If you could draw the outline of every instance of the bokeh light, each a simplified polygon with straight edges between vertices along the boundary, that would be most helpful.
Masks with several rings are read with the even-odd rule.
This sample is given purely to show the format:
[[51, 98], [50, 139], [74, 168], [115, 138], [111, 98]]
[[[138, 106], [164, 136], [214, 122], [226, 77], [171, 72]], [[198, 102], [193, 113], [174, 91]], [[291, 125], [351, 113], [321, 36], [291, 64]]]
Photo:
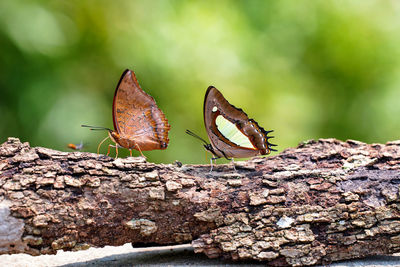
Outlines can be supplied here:
[[[170, 145], [167, 150], [146, 152], [149, 161], [171, 163], [178, 160], [184, 163], [207, 163], [201, 142], [185, 134], [185, 129], [190, 129], [206, 139], [202, 111], [204, 94], [209, 84], [217, 87], [232, 104], [241, 108], [267, 130], [273, 129], [279, 152], [304, 140], [322, 138], [355, 139], [370, 143], [399, 139], [400, 127], [400, 45], [399, 1], [350, 0], [336, 1], [308, 0], [299, 2], [256, 0], [185, 1], [181, 0], [118, 1], [52, 1], [6, 0], [0, 2], [0, 143], [12, 135], [35, 146], [41, 146], [68, 151], [67, 143], [86, 143], [86, 151], [95, 152], [99, 142], [106, 136], [106, 132], [93, 132], [79, 126], [85, 124], [112, 127], [112, 99], [118, 79], [125, 68], [133, 69], [143, 89], [155, 98], [171, 124]], [[126, 156], [129, 152], [125, 151], [120, 156]], [[101, 152], [107, 152], [104, 145]]]

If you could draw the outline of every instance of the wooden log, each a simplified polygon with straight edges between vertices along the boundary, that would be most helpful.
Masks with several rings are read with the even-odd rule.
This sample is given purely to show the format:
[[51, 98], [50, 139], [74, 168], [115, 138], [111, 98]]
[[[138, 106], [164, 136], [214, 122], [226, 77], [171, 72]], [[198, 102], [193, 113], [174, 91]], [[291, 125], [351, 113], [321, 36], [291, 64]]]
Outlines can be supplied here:
[[238, 260], [260, 260], [275, 266], [324, 264], [336, 261], [373, 255], [385, 255], [400, 252], [400, 215], [398, 186], [400, 182], [400, 141], [371, 145], [351, 140], [344, 142], [333, 139], [311, 140], [284, 151], [278, 155], [235, 163], [236, 171], [231, 164], [216, 166], [209, 174], [210, 165], [169, 165], [148, 163], [142, 158], [115, 159], [106, 156], [82, 152], [62, 152], [40, 147], [31, 148], [28, 143], [22, 143], [16, 138], [9, 138], [0, 148], [0, 254], [11, 253], [50, 254], [60, 250], [80, 250], [91, 246], [120, 245], [130, 242], [135, 246], [192, 243], [196, 252], [203, 253], [210, 257], [223, 257]]

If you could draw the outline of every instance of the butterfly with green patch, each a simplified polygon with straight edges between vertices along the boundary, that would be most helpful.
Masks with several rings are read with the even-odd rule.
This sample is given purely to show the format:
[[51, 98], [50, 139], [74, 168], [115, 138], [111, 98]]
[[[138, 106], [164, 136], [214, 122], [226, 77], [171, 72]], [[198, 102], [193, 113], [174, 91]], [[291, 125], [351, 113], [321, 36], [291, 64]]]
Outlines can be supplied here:
[[273, 151], [277, 151], [271, 147], [276, 145], [269, 143], [269, 139], [274, 137], [267, 135], [273, 131], [267, 131], [260, 127], [256, 121], [248, 118], [247, 114], [229, 103], [215, 87], [211, 86], [207, 90], [204, 101], [203, 111], [205, 127], [211, 143], [210, 145], [203, 139], [188, 130], [186, 132], [191, 135], [200, 139], [205, 143], [204, 147], [209, 151], [217, 158], [225, 157], [226, 158], [243, 158], [261, 155], [266, 155]]

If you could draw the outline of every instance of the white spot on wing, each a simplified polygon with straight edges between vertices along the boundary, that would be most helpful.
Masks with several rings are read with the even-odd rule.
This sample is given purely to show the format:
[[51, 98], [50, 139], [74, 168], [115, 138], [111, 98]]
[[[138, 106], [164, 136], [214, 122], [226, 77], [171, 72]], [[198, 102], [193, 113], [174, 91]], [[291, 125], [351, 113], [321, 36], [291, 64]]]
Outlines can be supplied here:
[[216, 112], [218, 110], [217, 106], [215, 106], [212, 108], [212, 112]]

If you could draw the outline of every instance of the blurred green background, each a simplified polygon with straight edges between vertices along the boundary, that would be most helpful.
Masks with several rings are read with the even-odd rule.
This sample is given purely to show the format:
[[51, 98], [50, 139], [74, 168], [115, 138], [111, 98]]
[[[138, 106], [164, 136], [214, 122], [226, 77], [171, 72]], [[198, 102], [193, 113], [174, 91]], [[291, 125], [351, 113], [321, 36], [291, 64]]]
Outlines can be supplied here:
[[[145, 152], [149, 161], [170, 163], [177, 160], [187, 163], [207, 163], [204, 150], [199, 141], [185, 134], [185, 129], [190, 129], [207, 139], [203, 123], [202, 108], [204, 93], [209, 85], [215, 85], [233, 105], [241, 108], [267, 130], [273, 129], [278, 150], [297, 145], [302, 140], [322, 138], [355, 139], [371, 143], [399, 139], [400, 127], [400, 1], [341, 0], [271, 1], [264, 0], [220, 1], [112, 1], [100, 0], [38, 1], [4, 0], [0, 2], [0, 142], [4, 142], [8, 136], [14, 136], [35, 146], [43, 146], [67, 151], [67, 143], [89, 143], [84, 150], [95, 152], [99, 142], [106, 136], [106, 132], [94, 132], [79, 126], [85, 124], [112, 127], [112, 99], [118, 79], [125, 68], [133, 68], [143, 89], [154, 97], [171, 124], [170, 143], [168, 150]], [[103, 144], [102, 153], [108, 147]]]

